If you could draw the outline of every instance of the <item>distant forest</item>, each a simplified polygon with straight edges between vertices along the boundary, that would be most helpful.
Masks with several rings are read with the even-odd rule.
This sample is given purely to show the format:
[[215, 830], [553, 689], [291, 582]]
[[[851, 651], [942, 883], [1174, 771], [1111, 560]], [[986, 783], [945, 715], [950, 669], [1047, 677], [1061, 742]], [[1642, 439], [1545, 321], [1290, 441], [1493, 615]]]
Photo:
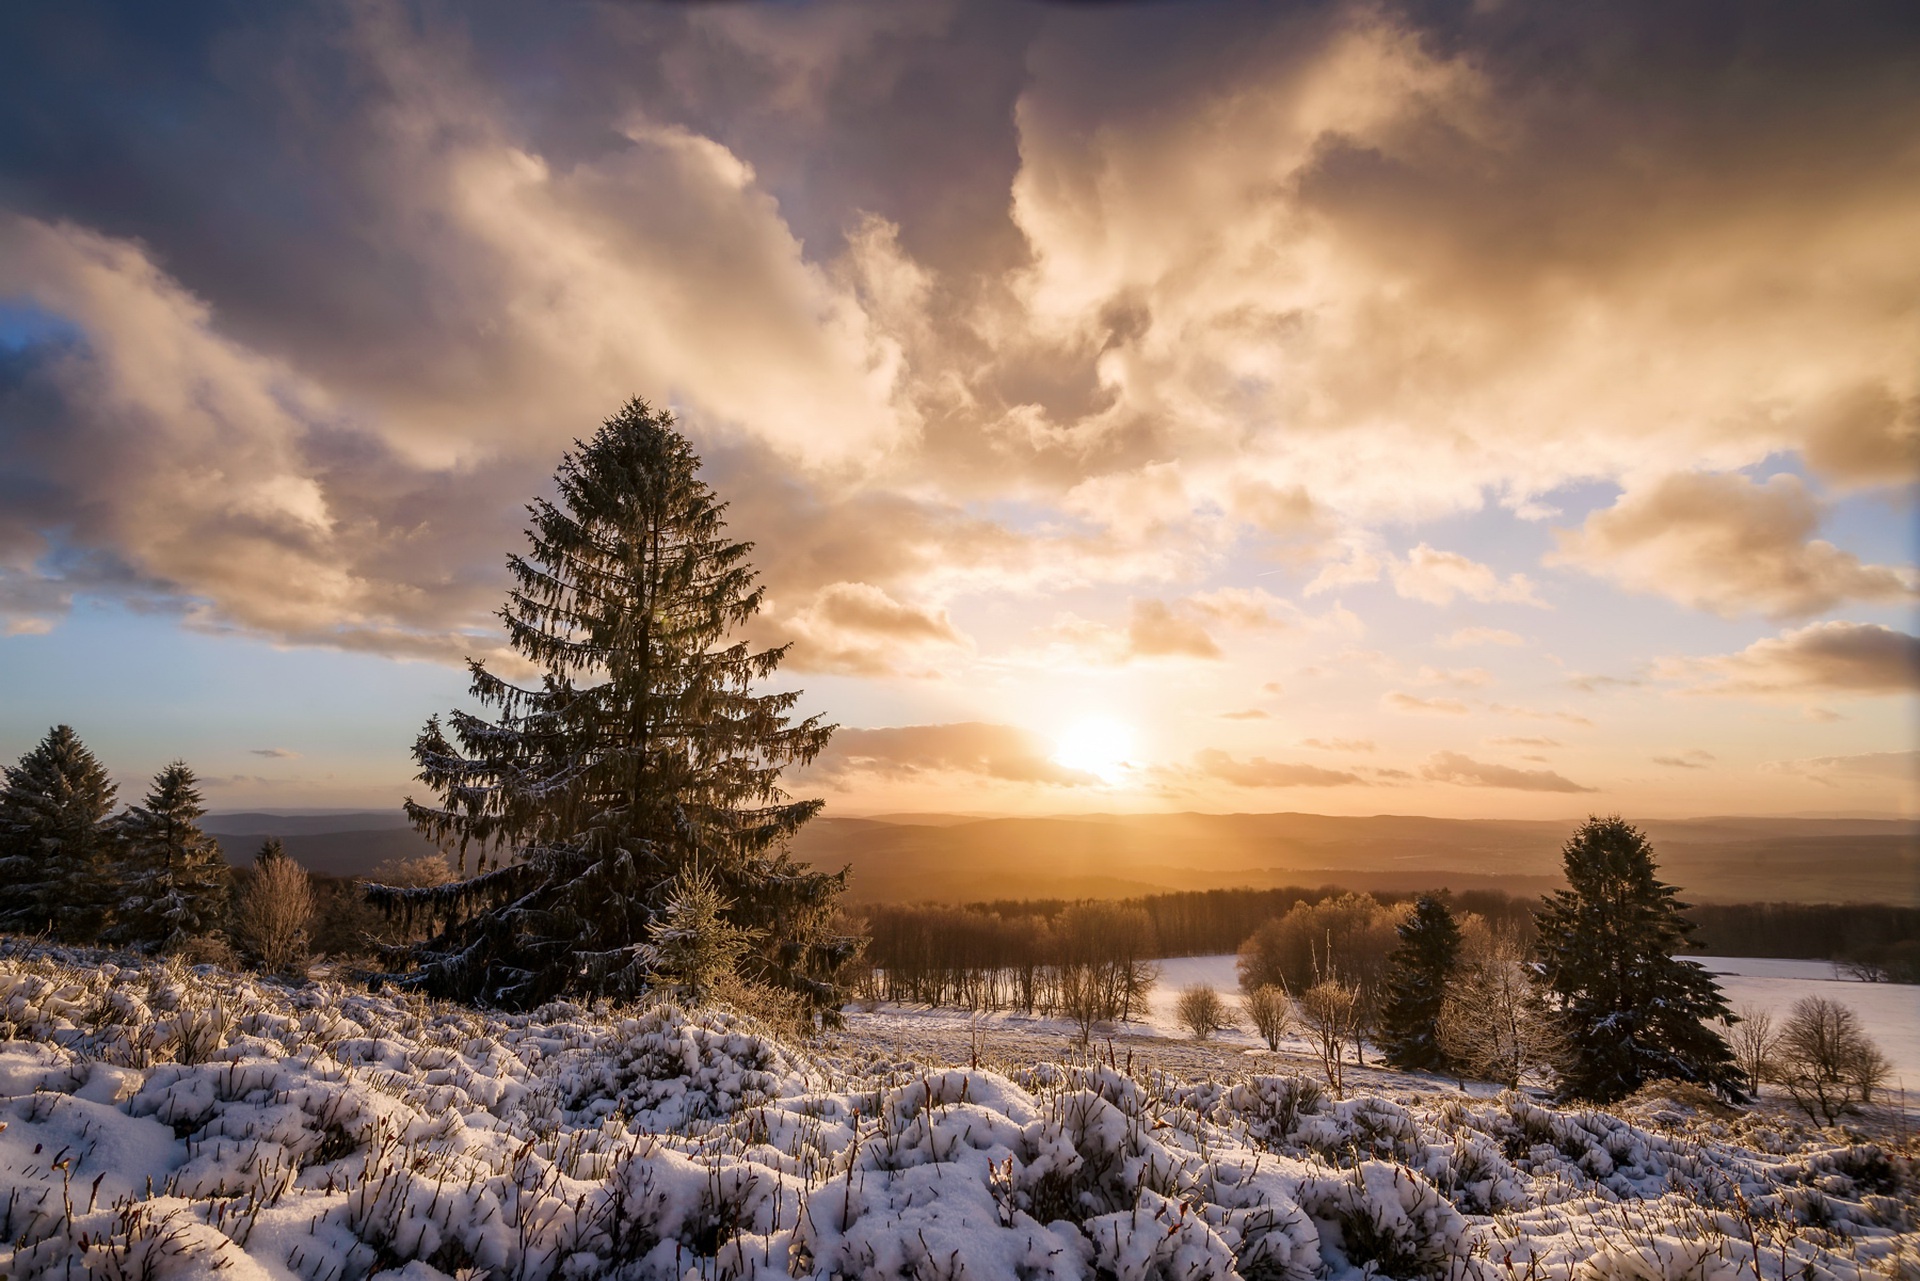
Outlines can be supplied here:
[[[855, 985], [877, 998], [998, 1007], [1003, 992], [1019, 993], [1009, 1004], [1025, 1005], [1024, 992], [1061, 957], [1099, 947], [1098, 934], [1081, 927], [1087, 903], [1063, 899], [984, 901], [963, 906], [884, 904], [861, 908], [869, 943], [863, 960], [869, 975]], [[1920, 981], [1920, 908], [1856, 904], [1747, 903], [1694, 905], [1688, 909], [1703, 954], [1829, 960], [1851, 964], [1862, 976]], [[1166, 957], [1233, 953], [1264, 924], [1284, 916], [1298, 904], [1319, 904], [1350, 892], [1329, 888], [1225, 889], [1149, 895], [1100, 905], [1128, 923], [1122, 932], [1103, 921], [1127, 962], [1142, 956]], [[1518, 936], [1530, 936], [1539, 899], [1486, 890], [1453, 893], [1447, 898], [1455, 913], [1475, 915]], [[1377, 892], [1364, 896], [1386, 907], [1411, 902], [1413, 894]]]

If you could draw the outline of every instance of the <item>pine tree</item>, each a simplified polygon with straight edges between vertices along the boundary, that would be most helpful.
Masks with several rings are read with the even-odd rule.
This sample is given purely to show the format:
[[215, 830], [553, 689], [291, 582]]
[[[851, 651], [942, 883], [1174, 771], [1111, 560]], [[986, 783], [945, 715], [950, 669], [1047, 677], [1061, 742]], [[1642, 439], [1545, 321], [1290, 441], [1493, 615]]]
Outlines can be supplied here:
[[1675, 955], [1689, 945], [1695, 926], [1684, 917], [1674, 887], [1658, 880], [1651, 846], [1643, 834], [1617, 816], [1589, 818], [1563, 850], [1567, 889], [1551, 895], [1536, 917], [1539, 932], [1532, 969], [1559, 1019], [1567, 1041], [1559, 1091], [1565, 1097], [1608, 1103], [1629, 1095], [1648, 1081], [1667, 1078], [1698, 1083], [1741, 1097], [1739, 1075], [1726, 1042], [1706, 1025], [1706, 1019], [1731, 1019], [1731, 1012], [1714, 979], [1699, 965]]
[[[457, 712], [430, 720], [414, 746], [421, 779], [439, 796], [436, 804], [406, 803], [415, 826], [459, 855], [463, 879], [435, 888], [369, 887], [373, 901], [404, 915], [423, 909], [443, 915], [447, 925], [413, 952], [418, 967], [395, 981], [439, 995], [525, 1009], [568, 992], [632, 996], [648, 987], [651, 928], [669, 903], [683, 868], [700, 866], [726, 901], [728, 924], [754, 933], [759, 943], [743, 961], [743, 977], [790, 988], [823, 1005], [838, 999], [834, 976], [855, 945], [832, 932], [831, 917], [846, 874], [821, 874], [793, 861], [783, 845], [823, 802], [791, 800], [778, 785], [782, 767], [814, 758], [833, 730], [817, 717], [790, 722], [798, 692], [755, 695], [752, 686], [774, 673], [785, 652], [726, 639], [758, 613], [763, 593], [746, 558], [752, 546], [725, 538], [723, 505], [696, 475], [700, 461], [668, 415], [634, 399], [564, 458], [556, 475], [558, 502], [531, 503], [530, 554], [508, 557], [514, 587], [501, 614], [511, 646], [542, 674], [536, 684], [514, 684], [470, 661], [472, 695], [492, 717]], [[464, 875], [469, 849], [480, 857], [475, 875]]]
[[6, 767], [0, 791], [0, 887], [0, 929], [31, 933], [47, 930], [60, 941], [85, 944], [95, 941], [106, 919], [110, 901], [108, 818], [117, 792], [102, 765], [68, 725], [58, 725], [13, 767]]
[[1436, 1072], [1446, 1067], [1446, 1057], [1440, 1046], [1439, 1023], [1449, 984], [1458, 966], [1460, 931], [1444, 902], [1433, 895], [1422, 895], [1416, 903], [1413, 915], [1396, 928], [1401, 945], [1390, 955], [1385, 981], [1386, 999], [1381, 1014], [1381, 1045], [1387, 1061], [1398, 1068]]
[[229, 871], [216, 842], [200, 829], [198, 821], [205, 813], [194, 772], [183, 761], [174, 761], [160, 771], [142, 805], [129, 808], [115, 823], [119, 849], [119, 888], [123, 904], [119, 921], [109, 935], [116, 941], [167, 951], [177, 951], [193, 939], [218, 935], [224, 923], [229, 889]]

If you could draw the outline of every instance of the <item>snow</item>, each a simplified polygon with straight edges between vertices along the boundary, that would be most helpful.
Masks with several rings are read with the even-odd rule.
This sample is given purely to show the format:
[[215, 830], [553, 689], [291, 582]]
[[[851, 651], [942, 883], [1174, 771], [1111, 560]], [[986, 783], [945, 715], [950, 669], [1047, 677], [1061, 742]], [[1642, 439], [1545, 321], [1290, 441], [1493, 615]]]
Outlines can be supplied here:
[[1823, 996], [1851, 1007], [1858, 1014], [1868, 1034], [1894, 1065], [1888, 1089], [1895, 1092], [1904, 1088], [1913, 1098], [1920, 1099], [1920, 986], [1859, 981], [1841, 976], [1829, 962], [1770, 958], [1738, 958], [1702, 956], [1692, 958], [1714, 974], [1732, 1006], [1752, 1005], [1783, 1017], [1797, 1000], [1807, 996]]
[[[19, 1281], [72, 1275], [418, 1281], [452, 1278], [1078, 1278], [1491, 1278], [1870, 1277], [1919, 1252], [1910, 1157], [1757, 1116], [1718, 1117], [1660, 1098], [1617, 1113], [1552, 1109], [1525, 1097], [1410, 1090], [1329, 1100], [1311, 1078], [1247, 1072], [1188, 1079], [1083, 1061], [967, 1071], [775, 1040], [728, 1014], [554, 1004], [516, 1017], [314, 983], [297, 988], [221, 972], [0, 945], [0, 1275]], [[1172, 982], [1207, 972], [1198, 960]]]

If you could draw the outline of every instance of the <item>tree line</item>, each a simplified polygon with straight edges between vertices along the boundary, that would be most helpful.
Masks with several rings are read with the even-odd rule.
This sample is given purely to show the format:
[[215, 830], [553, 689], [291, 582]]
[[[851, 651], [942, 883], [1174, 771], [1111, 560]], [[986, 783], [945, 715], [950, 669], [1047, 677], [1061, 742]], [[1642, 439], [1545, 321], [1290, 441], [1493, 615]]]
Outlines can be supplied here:
[[307, 875], [273, 839], [264, 844], [252, 867], [237, 875], [229, 868], [216, 841], [199, 827], [205, 810], [196, 775], [185, 762], [174, 760], [159, 771], [143, 799], [116, 812], [117, 789], [101, 762], [68, 725], [58, 725], [0, 776], [0, 929], [72, 945], [100, 944], [220, 963], [237, 959], [272, 970], [289, 970], [305, 960], [315, 900]]
[[[865, 995], [983, 1010], [1038, 1008], [1035, 967], [1047, 967], [1064, 920], [1087, 904], [1058, 898], [984, 901], [964, 905], [882, 904], [860, 908], [869, 940], [860, 977]], [[1147, 931], [1146, 956], [1169, 957], [1234, 953], [1264, 928], [1274, 947], [1291, 947], [1288, 977], [1298, 983], [1311, 964], [1304, 939], [1364, 915], [1375, 922], [1364, 954], [1351, 962], [1377, 971], [1391, 945], [1390, 930], [1420, 895], [1292, 886], [1272, 889], [1238, 888], [1166, 893], [1109, 901], [1109, 906], [1131, 914], [1127, 950], [1139, 929]], [[1708, 955], [1788, 957], [1837, 961], [1861, 977], [1920, 982], [1920, 908], [1874, 904], [1756, 903], [1686, 905], [1682, 914], [1694, 925], [1693, 946]], [[1450, 911], [1529, 945], [1541, 899], [1491, 889], [1448, 893]], [[1291, 942], [1271, 937], [1279, 929]]]

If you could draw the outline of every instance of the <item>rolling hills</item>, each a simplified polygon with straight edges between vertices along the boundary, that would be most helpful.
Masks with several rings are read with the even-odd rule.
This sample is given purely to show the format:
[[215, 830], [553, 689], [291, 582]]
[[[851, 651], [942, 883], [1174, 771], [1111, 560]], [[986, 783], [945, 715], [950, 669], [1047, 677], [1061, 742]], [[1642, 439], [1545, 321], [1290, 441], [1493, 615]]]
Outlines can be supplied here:
[[[851, 867], [850, 895], [856, 902], [1062, 897], [1124, 897], [1173, 889], [1334, 884], [1357, 889], [1496, 888], [1535, 894], [1557, 883], [1560, 846], [1575, 825], [1571, 821], [1461, 820], [1408, 816], [1339, 817], [1296, 813], [1186, 814], [1053, 817], [979, 817], [952, 814], [820, 818], [803, 830], [792, 846], [796, 855], [822, 867]], [[1667, 877], [1698, 901], [1874, 902], [1920, 906], [1920, 823], [1882, 819], [1715, 817], [1644, 822]], [[256, 812], [210, 816], [206, 823], [234, 864], [247, 862], [265, 836], [279, 836], [292, 856], [318, 873], [362, 876], [382, 862], [432, 851], [397, 810], [283, 816]]]

